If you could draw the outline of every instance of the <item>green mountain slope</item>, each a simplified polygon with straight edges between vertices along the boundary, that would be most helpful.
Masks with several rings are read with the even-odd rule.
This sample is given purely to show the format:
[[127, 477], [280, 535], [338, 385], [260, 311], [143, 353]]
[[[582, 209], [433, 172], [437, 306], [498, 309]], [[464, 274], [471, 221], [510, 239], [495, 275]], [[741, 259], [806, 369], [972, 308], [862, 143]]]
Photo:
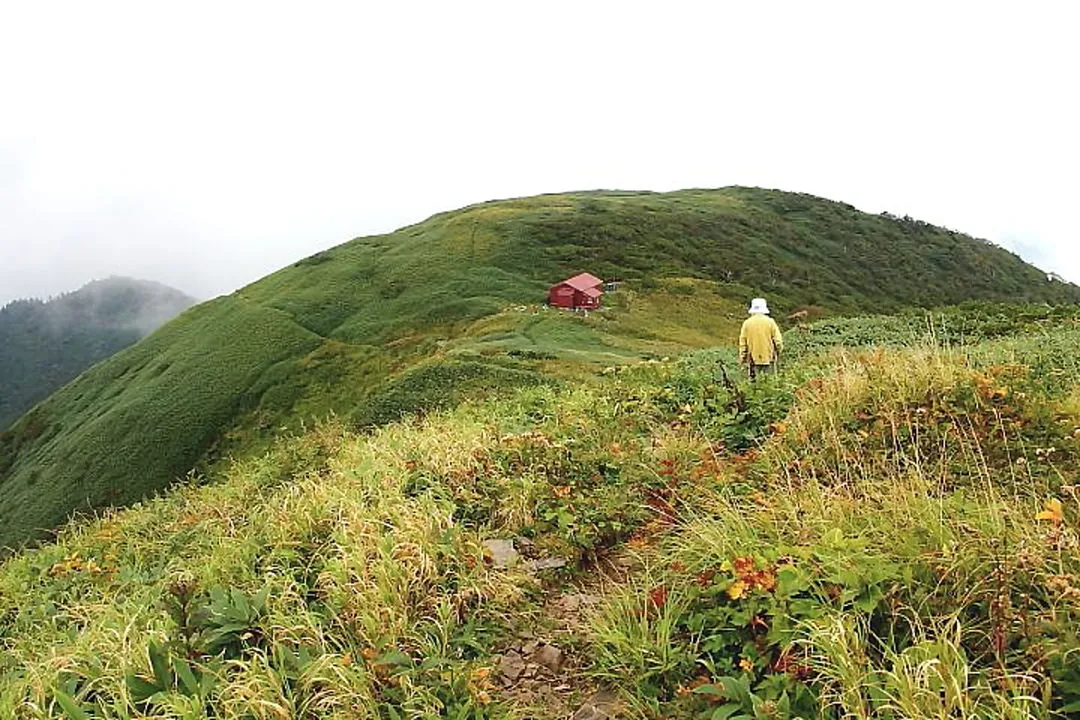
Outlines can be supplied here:
[[[733, 361], [732, 347], [690, 352], [675, 360], [626, 364], [562, 386], [527, 388], [360, 433], [333, 419], [276, 441], [267, 453], [231, 464], [206, 483], [183, 485], [156, 499], [65, 528], [54, 541], [0, 561], [0, 718], [115, 720], [135, 718], [561, 720], [567, 718], [960, 718], [1034, 720], [1075, 717], [1080, 701], [1080, 442], [1080, 335], [1076, 309], [982, 307], [925, 317], [835, 318], [793, 330], [784, 370], [758, 381], [717, 382], [716, 363]], [[937, 334], [944, 325], [964, 333], [963, 345]]]
[[46, 301], [34, 300], [18, 300], [0, 308], [0, 429], [4, 428], [33, 406], [92, 365], [133, 344], [195, 303], [194, 299], [172, 288], [153, 282], [115, 277], [90, 283], [76, 291]]
[[[225, 298], [197, 307], [141, 343], [93, 368], [0, 435], [0, 546], [18, 544], [61, 522], [72, 511], [129, 503], [162, 488], [203, 460], [258, 446], [283, 427], [334, 412], [355, 425], [375, 424], [476, 393], [573, 377], [591, 364], [612, 364], [730, 340], [747, 297], [764, 294], [780, 313], [811, 305], [833, 314], [975, 300], [1080, 301], [1080, 288], [1046, 281], [1044, 274], [999, 247], [913, 221], [866, 215], [840, 203], [775, 191], [735, 188], [659, 194], [604, 192], [567, 194], [485, 203], [435, 217], [387, 235], [357, 239], [294, 264]], [[549, 283], [582, 270], [626, 283], [609, 300], [610, 311], [583, 317], [539, 309]]]

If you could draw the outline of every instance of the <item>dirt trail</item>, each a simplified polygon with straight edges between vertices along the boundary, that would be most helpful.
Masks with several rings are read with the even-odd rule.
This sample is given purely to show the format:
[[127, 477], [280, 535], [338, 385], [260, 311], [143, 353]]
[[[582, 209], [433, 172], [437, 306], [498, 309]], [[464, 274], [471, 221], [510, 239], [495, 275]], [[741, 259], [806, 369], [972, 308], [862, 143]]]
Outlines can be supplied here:
[[498, 659], [493, 678], [502, 699], [515, 708], [522, 719], [537, 720], [571, 719], [576, 720], [604, 720], [619, 717], [619, 705], [616, 693], [611, 689], [599, 686], [586, 675], [586, 669], [591, 664], [588, 627], [591, 614], [597, 610], [605, 595], [623, 585], [641, 562], [636, 558], [622, 550], [602, 558], [582, 571], [581, 575], [559, 588], [554, 588], [535, 619], [504, 649]]

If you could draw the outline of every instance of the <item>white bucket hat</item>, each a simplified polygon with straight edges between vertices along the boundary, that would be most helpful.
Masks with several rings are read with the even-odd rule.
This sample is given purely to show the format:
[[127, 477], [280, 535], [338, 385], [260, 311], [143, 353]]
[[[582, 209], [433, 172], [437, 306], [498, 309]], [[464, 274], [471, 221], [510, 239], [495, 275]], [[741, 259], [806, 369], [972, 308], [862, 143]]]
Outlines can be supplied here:
[[769, 314], [769, 310], [765, 298], [754, 298], [752, 301], [748, 312], [751, 314]]

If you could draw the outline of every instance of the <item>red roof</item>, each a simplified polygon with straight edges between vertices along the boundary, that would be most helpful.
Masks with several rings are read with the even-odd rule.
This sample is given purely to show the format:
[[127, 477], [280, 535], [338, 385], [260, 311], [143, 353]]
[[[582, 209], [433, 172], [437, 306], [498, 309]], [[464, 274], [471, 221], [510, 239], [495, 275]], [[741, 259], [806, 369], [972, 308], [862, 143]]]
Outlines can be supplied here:
[[579, 292], [581, 292], [588, 297], [593, 298], [599, 298], [603, 294], [601, 290], [597, 288], [587, 288]]
[[585, 291], [603, 284], [602, 280], [588, 273], [582, 273], [564, 281], [560, 284], [565, 284], [570, 286], [579, 291]]

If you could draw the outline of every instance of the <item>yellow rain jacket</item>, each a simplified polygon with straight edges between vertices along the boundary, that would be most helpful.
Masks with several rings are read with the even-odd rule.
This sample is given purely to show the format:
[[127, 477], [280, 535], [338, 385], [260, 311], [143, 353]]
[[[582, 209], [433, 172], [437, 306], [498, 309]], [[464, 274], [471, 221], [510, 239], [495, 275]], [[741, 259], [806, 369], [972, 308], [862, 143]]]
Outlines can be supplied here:
[[740, 363], [745, 364], [751, 359], [754, 365], [770, 365], [776, 360], [783, 347], [783, 339], [777, 323], [770, 317], [764, 314], [755, 314], [745, 320], [741, 329], [739, 341], [739, 353]]

